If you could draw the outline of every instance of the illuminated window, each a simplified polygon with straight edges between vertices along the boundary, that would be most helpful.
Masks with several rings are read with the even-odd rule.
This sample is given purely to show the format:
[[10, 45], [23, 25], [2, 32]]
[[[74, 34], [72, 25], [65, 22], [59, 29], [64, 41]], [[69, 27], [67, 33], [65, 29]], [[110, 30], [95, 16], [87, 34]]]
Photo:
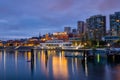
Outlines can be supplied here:
[[120, 22], [120, 20], [116, 20], [116, 22]]

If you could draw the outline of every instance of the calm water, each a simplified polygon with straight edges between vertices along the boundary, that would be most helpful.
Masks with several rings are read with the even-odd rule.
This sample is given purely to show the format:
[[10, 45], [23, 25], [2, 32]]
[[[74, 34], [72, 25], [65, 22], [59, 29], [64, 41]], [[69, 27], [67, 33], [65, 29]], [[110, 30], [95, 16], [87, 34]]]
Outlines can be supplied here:
[[[83, 63], [82, 64], [81, 58], [71, 58], [65, 57], [63, 56], [67, 53], [80, 53], [78, 52], [62, 52], [48, 51], [48, 52], [47, 56], [44, 51], [34, 51], [34, 57], [32, 57], [31, 56], [31, 52], [27, 51], [21, 51], [23, 52], [17, 51], [7, 51], [3, 50], [5, 51], [0, 51], [0, 80], [12, 80], [16, 79], [17, 80], [120, 80], [120, 64], [117, 64], [109, 63], [104, 59], [97, 59], [94, 61], [90, 61]], [[31, 57], [32, 59], [32, 61], [31, 62]]]

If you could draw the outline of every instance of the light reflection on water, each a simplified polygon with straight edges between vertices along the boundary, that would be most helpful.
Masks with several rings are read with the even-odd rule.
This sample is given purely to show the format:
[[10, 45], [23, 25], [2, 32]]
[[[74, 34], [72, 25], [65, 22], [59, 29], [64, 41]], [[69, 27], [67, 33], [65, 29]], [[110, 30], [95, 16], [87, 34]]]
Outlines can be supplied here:
[[96, 56], [99, 58], [99, 60], [90, 61], [84, 60], [86, 61], [82, 62], [82, 58], [76, 58], [68, 57], [64, 57], [66, 53], [73, 54], [82, 54], [79, 52], [71, 52], [57, 51], [57, 52], [53, 50], [51, 52], [50, 50], [46, 52], [44, 51], [34, 51], [34, 56], [31, 56], [31, 52], [29, 51], [16, 51], [18, 50], [13, 51], [9, 51], [3, 50], [4, 51], [0, 51], [0, 80], [6, 79], [7, 80], [13, 79], [20, 80], [25, 80], [23, 79], [30, 80], [67, 80], [120, 80], [120, 64], [118, 64], [108, 63], [106, 59], [100, 59], [100, 56], [101, 55]]

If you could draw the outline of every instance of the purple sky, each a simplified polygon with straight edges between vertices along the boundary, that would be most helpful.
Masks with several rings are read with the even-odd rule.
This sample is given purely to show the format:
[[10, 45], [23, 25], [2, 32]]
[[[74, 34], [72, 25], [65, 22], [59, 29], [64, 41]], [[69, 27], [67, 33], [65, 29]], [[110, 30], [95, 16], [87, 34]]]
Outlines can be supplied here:
[[[77, 21], [80, 20], [85, 21], [87, 17], [88, 18], [93, 15], [102, 14], [107, 16], [107, 19], [109, 14], [112, 14], [117, 11], [120, 11], [120, 0], [0, 0], [0, 39], [7, 39], [18, 38], [22, 38], [34, 36], [38, 36], [39, 32], [42, 34], [50, 32], [52, 33], [53, 32], [63, 31], [65, 25], [66, 26], [70, 26], [74, 28], [76, 28], [77, 24]], [[108, 23], [107, 22], [107, 27], [109, 27]]]

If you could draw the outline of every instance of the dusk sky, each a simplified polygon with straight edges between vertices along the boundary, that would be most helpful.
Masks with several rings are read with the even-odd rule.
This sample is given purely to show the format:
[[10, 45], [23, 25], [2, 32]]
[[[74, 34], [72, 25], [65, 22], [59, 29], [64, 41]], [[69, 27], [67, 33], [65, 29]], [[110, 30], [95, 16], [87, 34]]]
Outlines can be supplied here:
[[[101, 14], [107, 16], [107, 21], [108, 19], [109, 14], [112, 14], [117, 11], [120, 11], [120, 0], [0, 0], [0, 39], [4, 40], [7, 39], [26, 38], [24, 37], [38, 36], [40, 31], [41, 34], [44, 34], [50, 32], [50, 33], [55, 32], [63, 31], [65, 26], [70, 26], [74, 28], [78, 27], [77, 26], [77, 21], [81, 20], [84, 21], [88, 18], [93, 15]], [[107, 22], [107, 26], [109, 30], [109, 26]]]

